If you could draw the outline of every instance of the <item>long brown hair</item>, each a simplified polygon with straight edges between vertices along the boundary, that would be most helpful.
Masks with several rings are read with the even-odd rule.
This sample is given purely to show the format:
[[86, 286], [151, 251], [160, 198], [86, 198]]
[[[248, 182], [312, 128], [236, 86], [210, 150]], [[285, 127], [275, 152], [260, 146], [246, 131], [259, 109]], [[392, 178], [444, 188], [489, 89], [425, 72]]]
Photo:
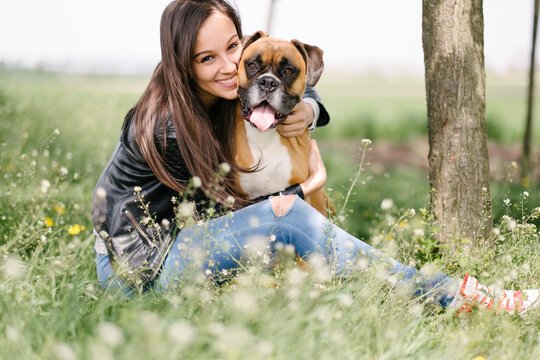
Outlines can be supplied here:
[[[161, 17], [160, 36], [162, 59], [157, 66], [145, 91], [134, 108], [135, 138], [143, 156], [154, 173], [162, 183], [172, 189], [181, 193], [185, 190], [185, 179], [176, 179], [167, 168], [164, 157], [166, 140], [164, 131], [162, 145], [158, 150], [155, 137], [156, 129], [165, 129], [167, 119], [172, 120], [180, 153], [191, 176], [198, 176], [202, 183], [201, 187], [207, 196], [222, 203], [231, 195], [235, 200], [233, 208], [237, 208], [246, 203], [243, 194], [235, 187], [234, 176], [236, 169], [233, 160], [233, 141], [235, 106], [235, 100], [219, 99], [212, 109], [207, 109], [201, 100], [193, 75], [192, 66], [196, 37], [202, 24], [215, 12], [220, 12], [229, 17], [234, 24], [239, 37], [242, 38], [241, 23], [236, 11], [224, 0], [177, 0], [170, 3], [165, 9]], [[216, 174], [221, 163], [229, 163], [234, 171], [216, 180]]]

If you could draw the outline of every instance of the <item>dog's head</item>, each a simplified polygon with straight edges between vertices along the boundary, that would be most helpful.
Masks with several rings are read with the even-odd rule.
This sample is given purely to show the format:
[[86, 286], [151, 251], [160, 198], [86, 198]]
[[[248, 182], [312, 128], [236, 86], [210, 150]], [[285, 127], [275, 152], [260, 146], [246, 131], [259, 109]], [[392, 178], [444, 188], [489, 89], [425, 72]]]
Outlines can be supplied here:
[[259, 30], [254, 34], [243, 39], [244, 50], [238, 66], [238, 92], [242, 107], [242, 117], [261, 131], [273, 128], [280, 122], [286, 119], [294, 107], [302, 98], [306, 85], [313, 86], [318, 82], [323, 70], [323, 51], [317, 47], [302, 43], [297, 40], [287, 41], [271, 37]]

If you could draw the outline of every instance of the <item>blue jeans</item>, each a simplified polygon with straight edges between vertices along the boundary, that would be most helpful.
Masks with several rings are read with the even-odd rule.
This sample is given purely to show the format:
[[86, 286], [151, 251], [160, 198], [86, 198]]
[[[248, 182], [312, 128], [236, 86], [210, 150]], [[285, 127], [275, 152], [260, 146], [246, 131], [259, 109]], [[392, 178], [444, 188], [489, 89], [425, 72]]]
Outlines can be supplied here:
[[[181, 281], [186, 272], [194, 270], [217, 273], [242, 267], [252, 257], [264, 258], [265, 254], [272, 255], [276, 249], [285, 245], [292, 245], [296, 254], [304, 259], [317, 254], [324, 257], [338, 276], [346, 276], [360, 262], [385, 265], [389, 274], [399, 278], [399, 284], [411, 286], [414, 296], [423, 296], [430, 295], [445, 307], [451, 302], [457, 291], [457, 281], [441, 273], [425, 276], [416, 270], [397, 261], [349, 234], [332, 223], [298, 196], [287, 212], [278, 216], [274, 213], [270, 201], [266, 200], [221, 217], [213, 219], [203, 224], [192, 225], [183, 229], [178, 235], [165, 261], [160, 275], [155, 281], [154, 286], [159, 289], [166, 289]], [[102, 287], [118, 287], [124, 284], [115, 277], [107, 255], [98, 255], [96, 259], [99, 280]]]

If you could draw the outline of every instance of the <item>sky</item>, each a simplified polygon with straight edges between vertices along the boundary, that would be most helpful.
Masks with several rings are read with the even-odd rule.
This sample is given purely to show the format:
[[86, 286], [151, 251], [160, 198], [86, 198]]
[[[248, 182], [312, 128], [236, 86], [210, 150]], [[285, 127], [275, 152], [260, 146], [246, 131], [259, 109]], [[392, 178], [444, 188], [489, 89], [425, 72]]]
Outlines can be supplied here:
[[[159, 22], [162, 11], [170, 0], [0, 0], [0, 62], [31, 68], [38, 66], [67, 72], [134, 73], [150, 73], [160, 59], [159, 38]], [[353, 72], [377, 71], [383, 73], [424, 73], [421, 37], [422, 0], [276, 0], [271, 35], [288, 39], [295, 38], [321, 48], [325, 51], [326, 70]], [[532, 27], [533, 0], [484, 0], [486, 69], [502, 73], [528, 67]], [[245, 35], [266, 27], [266, 18], [270, 0], [229, 0], [239, 9]]]

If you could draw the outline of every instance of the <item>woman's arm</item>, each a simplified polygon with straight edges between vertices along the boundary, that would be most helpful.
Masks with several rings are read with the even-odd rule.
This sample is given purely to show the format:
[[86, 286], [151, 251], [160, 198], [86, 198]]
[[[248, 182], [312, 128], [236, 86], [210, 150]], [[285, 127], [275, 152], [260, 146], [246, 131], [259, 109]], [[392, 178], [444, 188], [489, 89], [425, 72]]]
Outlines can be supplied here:
[[315, 140], [311, 140], [309, 164], [309, 168], [310, 174], [306, 180], [300, 184], [304, 196], [308, 196], [323, 187], [327, 179], [327, 175], [326, 170], [319, 151], [317, 143]]

